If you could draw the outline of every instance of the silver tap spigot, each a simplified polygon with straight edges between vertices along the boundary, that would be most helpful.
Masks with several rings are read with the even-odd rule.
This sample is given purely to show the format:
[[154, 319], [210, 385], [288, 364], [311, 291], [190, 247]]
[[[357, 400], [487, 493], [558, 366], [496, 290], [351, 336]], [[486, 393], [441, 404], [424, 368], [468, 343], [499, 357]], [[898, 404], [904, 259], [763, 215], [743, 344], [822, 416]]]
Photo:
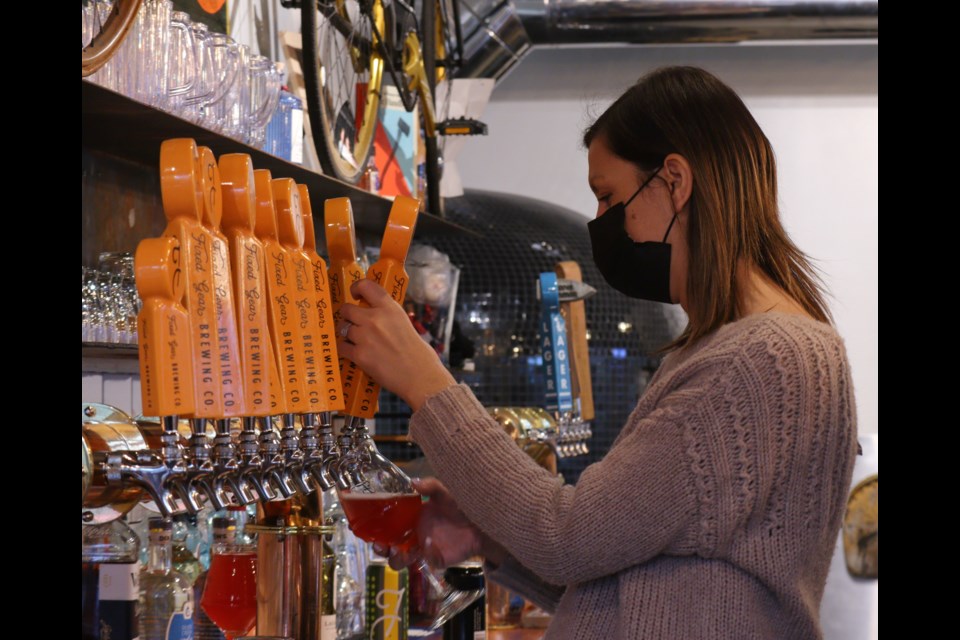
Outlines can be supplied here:
[[300, 449], [302, 456], [302, 462], [299, 470], [300, 482], [312, 486], [315, 481], [321, 490], [328, 488], [316, 481], [316, 476], [313, 469], [320, 466], [323, 461], [323, 454], [320, 448], [320, 435], [318, 431], [320, 420], [317, 414], [311, 413], [303, 415], [303, 423], [300, 433]]
[[261, 455], [263, 461], [261, 467], [261, 482], [265, 483], [270, 482], [277, 490], [281, 498], [286, 499], [293, 497], [296, 493], [296, 489], [291, 480], [289, 474], [285, 474], [285, 461], [281, 451], [280, 443], [272, 427], [271, 418], [267, 417], [263, 419], [259, 438]]
[[340, 456], [331, 466], [332, 471], [338, 487], [345, 490], [357, 485], [363, 484], [364, 480], [360, 471], [360, 464], [362, 460], [362, 454], [360, 444], [365, 433], [365, 422], [363, 418], [350, 416], [341, 431], [338, 441]]
[[103, 469], [107, 481], [111, 483], [130, 483], [142, 487], [151, 497], [164, 517], [170, 517], [181, 510], [173, 493], [168, 485], [167, 479], [173, 473], [179, 472], [177, 468], [171, 468], [160, 454], [149, 450], [142, 451], [119, 451], [96, 454], [94, 462]]
[[301, 495], [309, 495], [315, 490], [309, 479], [309, 474], [304, 472], [303, 465], [305, 461], [304, 454], [300, 447], [301, 443], [300, 435], [295, 428], [295, 415], [287, 414], [285, 423], [281, 430], [281, 449], [284, 461], [283, 476], [285, 482], [293, 485]]
[[256, 428], [257, 417], [243, 417], [243, 428], [240, 434], [238, 447], [240, 458], [238, 469], [238, 477], [240, 481], [253, 488], [260, 500], [271, 501], [277, 499], [277, 490], [271, 482], [265, 480], [262, 472], [263, 460], [260, 454], [260, 446]]
[[195, 514], [201, 510], [201, 497], [187, 475], [187, 466], [184, 460], [183, 449], [179, 442], [180, 438], [177, 428], [178, 422], [177, 416], [166, 416], [162, 418], [163, 432], [160, 437], [161, 443], [161, 456], [168, 469], [168, 473], [163, 481], [163, 486], [174, 493], [188, 513]]
[[195, 418], [190, 420], [192, 434], [187, 447], [188, 452], [186, 474], [189, 483], [207, 498], [215, 510], [225, 509], [230, 503], [226, 494], [222, 487], [216, 487], [212, 481], [214, 472], [214, 468], [210, 458], [211, 449], [206, 436], [206, 418]]
[[250, 504], [257, 500], [257, 495], [240, 472], [240, 463], [237, 458], [230, 431], [230, 421], [226, 419], [217, 420], [217, 434], [214, 440], [213, 453], [213, 467], [212, 484], [219, 494], [228, 488], [233, 495], [236, 503], [242, 505]]
[[311, 453], [310, 460], [305, 466], [321, 491], [326, 491], [336, 486], [336, 479], [333, 471], [333, 467], [339, 459], [339, 450], [333, 432], [331, 412], [320, 412], [319, 417], [318, 445], [319, 451], [319, 462]]

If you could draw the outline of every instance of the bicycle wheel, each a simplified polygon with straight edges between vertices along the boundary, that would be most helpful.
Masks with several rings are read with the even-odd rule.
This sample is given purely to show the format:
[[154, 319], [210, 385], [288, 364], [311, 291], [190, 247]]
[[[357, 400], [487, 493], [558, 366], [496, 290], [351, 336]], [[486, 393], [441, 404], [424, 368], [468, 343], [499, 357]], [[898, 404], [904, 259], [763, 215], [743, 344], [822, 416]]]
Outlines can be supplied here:
[[[115, 0], [110, 7], [105, 19], [101, 22], [99, 10], [100, 3], [92, 0], [93, 8], [91, 29], [95, 32], [87, 45], [82, 48], [82, 77], [86, 77], [92, 74], [105, 64], [119, 47], [132, 24], [139, 9], [141, 0]], [[97, 23], [101, 23], [97, 31]]]
[[[421, 11], [421, 26], [420, 33], [423, 64], [431, 97], [435, 96], [438, 76], [437, 60], [445, 59], [445, 38], [442, 37], [443, 25], [440, 21], [441, 13], [437, 12], [438, 0], [424, 0]], [[425, 150], [425, 177], [427, 196], [426, 211], [442, 217], [444, 215], [442, 199], [440, 195], [440, 181], [442, 177], [442, 170], [435, 123], [429, 127], [425, 121], [423, 129]], [[427, 110], [422, 108], [423, 115], [427, 117]], [[441, 37], [437, 38], [439, 32]], [[444, 70], [441, 66], [440, 71]]]
[[380, 104], [380, 92], [384, 67], [381, 38], [386, 32], [385, 10], [382, 0], [302, 0], [301, 29], [303, 41], [303, 69], [308, 111], [315, 148], [324, 172], [349, 183], [356, 183], [363, 174], [371, 151]]

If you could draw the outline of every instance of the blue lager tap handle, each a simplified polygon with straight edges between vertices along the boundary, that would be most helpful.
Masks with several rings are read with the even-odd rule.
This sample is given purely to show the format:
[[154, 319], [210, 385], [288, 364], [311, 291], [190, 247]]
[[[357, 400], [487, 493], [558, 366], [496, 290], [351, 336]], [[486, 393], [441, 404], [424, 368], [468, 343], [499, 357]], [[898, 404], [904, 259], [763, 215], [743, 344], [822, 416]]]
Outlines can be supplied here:
[[556, 274], [552, 272], [543, 272], [539, 278], [539, 290], [541, 302], [541, 348], [547, 382], [546, 409], [562, 416], [573, 411], [572, 388], [565, 322], [560, 310], [560, 301]]

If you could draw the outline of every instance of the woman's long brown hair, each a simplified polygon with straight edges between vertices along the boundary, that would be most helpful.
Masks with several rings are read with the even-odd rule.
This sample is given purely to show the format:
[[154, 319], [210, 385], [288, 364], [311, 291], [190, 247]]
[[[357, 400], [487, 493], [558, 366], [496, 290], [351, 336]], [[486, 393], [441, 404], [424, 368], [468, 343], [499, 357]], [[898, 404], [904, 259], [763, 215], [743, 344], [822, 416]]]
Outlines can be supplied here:
[[689, 161], [694, 176], [688, 225], [689, 267], [687, 286], [689, 323], [684, 332], [664, 349], [671, 350], [691, 344], [723, 325], [739, 318], [743, 292], [736, 276], [740, 259], [755, 267], [796, 301], [816, 320], [831, 322], [822, 291], [822, 283], [806, 255], [791, 241], [780, 222], [775, 157], [770, 143], [738, 95], [709, 72], [693, 67], [667, 67], [651, 72], [626, 91], [584, 132], [583, 143], [587, 147], [599, 136], [616, 155], [635, 164], [645, 174], [657, 169], [669, 153], [678, 153]]

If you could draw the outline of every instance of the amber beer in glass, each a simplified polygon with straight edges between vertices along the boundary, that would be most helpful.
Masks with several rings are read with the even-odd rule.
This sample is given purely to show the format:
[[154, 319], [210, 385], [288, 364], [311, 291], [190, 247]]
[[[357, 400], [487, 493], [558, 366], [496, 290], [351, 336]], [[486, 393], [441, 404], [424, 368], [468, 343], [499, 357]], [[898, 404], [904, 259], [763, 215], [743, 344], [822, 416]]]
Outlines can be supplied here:
[[354, 534], [366, 541], [399, 548], [405, 551], [409, 550], [416, 544], [416, 530], [421, 508], [421, 496], [416, 493], [364, 493], [346, 490], [341, 492], [341, 504]]

